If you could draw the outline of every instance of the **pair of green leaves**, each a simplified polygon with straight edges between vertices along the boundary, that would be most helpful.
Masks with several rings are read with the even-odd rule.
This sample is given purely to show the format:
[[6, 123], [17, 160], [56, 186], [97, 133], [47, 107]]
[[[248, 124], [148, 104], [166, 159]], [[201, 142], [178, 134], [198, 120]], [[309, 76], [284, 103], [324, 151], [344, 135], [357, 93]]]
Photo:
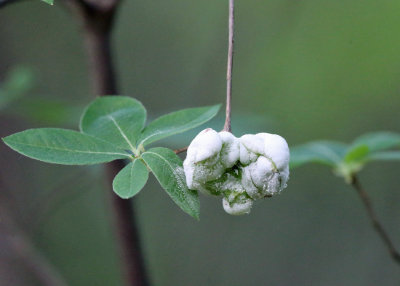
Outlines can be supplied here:
[[31, 158], [50, 163], [69, 165], [82, 165], [102, 163], [120, 159], [126, 159], [132, 161], [118, 173], [113, 182], [113, 189], [121, 198], [130, 198], [139, 192], [147, 182], [149, 170], [153, 173], [161, 185], [175, 202], [186, 212], [194, 217], [199, 218], [199, 205], [197, 193], [189, 190], [186, 185], [181, 159], [171, 150], [166, 148], [152, 148], [147, 151], [143, 148], [149, 144], [169, 136], [183, 132], [198, 126], [206, 122], [216, 115], [220, 107], [219, 105], [207, 107], [185, 109], [162, 116], [149, 124], [145, 128], [146, 110], [140, 102], [130, 97], [118, 96], [105, 96], [97, 99], [91, 103], [82, 116], [80, 124], [80, 132], [64, 129], [51, 128], [31, 129], [11, 135], [3, 139], [6, 144], [16, 151]]
[[362, 169], [368, 162], [380, 160], [400, 160], [400, 151], [387, 151], [392, 148], [400, 147], [400, 134], [389, 132], [376, 132], [363, 135], [357, 138], [350, 145], [332, 141], [317, 141], [298, 146], [291, 148], [291, 156], [290, 165], [292, 169], [307, 163], [320, 163], [332, 167], [336, 174], [343, 177], [350, 183], [352, 176]]

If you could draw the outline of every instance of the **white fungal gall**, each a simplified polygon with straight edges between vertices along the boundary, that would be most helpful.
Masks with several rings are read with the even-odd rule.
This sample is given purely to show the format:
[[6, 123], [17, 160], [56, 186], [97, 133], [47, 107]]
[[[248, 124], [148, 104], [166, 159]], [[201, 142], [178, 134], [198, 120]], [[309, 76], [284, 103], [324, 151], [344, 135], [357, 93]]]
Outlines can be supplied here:
[[224, 173], [226, 168], [221, 159], [221, 151], [223, 147], [223, 142], [217, 132], [212, 129], [208, 128], [199, 133], [193, 140], [189, 146], [187, 152], [187, 156], [183, 164], [185, 172], [187, 185], [191, 189], [200, 191], [209, 194], [214, 194], [213, 192], [207, 190], [206, 183], [217, 179]]
[[218, 133], [220, 137], [222, 142], [221, 159], [222, 163], [227, 167], [225, 168], [230, 168], [236, 164], [239, 159], [239, 152], [240, 154], [239, 147], [239, 142], [237, 138], [229, 132], [223, 131]]
[[265, 133], [260, 133], [255, 135], [247, 134], [237, 138], [229, 132], [222, 131], [218, 133], [209, 128], [199, 133], [189, 145], [184, 165], [187, 185], [191, 189], [214, 195], [224, 195], [223, 206], [226, 212], [230, 214], [242, 214], [249, 213], [254, 200], [271, 196], [280, 192], [285, 188], [289, 177], [289, 149], [285, 139], [278, 135]]
[[228, 199], [224, 196], [222, 203], [223, 201], [223, 207], [225, 211], [229, 214], [234, 215], [241, 215], [250, 213], [251, 208], [253, 204], [253, 200], [249, 198], [242, 198], [238, 201], [237, 201], [230, 203]]
[[187, 158], [191, 157], [189, 158], [195, 163], [199, 163], [197, 162], [203, 161], [219, 153], [222, 147], [222, 141], [219, 136], [217, 132], [210, 128], [207, 128], [199, 133], [193, 140], [188, 148], [187, 153]]
[[255, 199], [276, 194], [283, 190], [286, 186], [289, 175], [289, 163], [290, 155], [288, 146], [286, 140], [280, 136], [275, 134], [260, 133], [255, 135], [245, 135], [240, 138], [241, 146], [244, 150], [241, 149], [241, 155], [245, 154], [243, 162], [241, 157], [242, 164], [248, 165], [244, 167], [244, 175], [242, 179], [243, 184], [247, 186], [248, 194]]
[[283, 170], [288, 166], [290, 157], [288, 144], [284, 138], [278, 135], [274, 134], [260, 133], [255, 136], [263, 139], [264, 145], [264, 151], [263, 155], [271, 159], [279, 170]]

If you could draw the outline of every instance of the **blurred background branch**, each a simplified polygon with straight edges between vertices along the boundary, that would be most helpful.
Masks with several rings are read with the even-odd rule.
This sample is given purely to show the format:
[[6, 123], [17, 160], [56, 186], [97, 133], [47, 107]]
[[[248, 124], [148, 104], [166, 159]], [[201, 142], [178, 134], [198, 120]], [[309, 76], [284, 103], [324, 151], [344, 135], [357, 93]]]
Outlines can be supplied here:
[[384, 228], [382, 224], [379, 220], [373, 208], [371, 200], [368, 194], [363, 187], [360, 182], [357, 176], [355, 174], [352, 178], [351, 184], [357, 192], [367, 212], [369, 218], [374, 228], [381, 238], [388, 250], [391, 256], [395, 262], [400, 264], [400, 254], [396, 249], [389, 235]]
[[[102, 1], [80, 0], [71, 0], [83, 27], [83, 35], [86, 47], [86, 51], [88, 58], [89, 74], [92, 84], [92, 88], [94, 96], [103, 95], [118, 95], [117, 82], [113, 60], [111, 40], [113, 26], [119, 0], [106, 0]], [[117, 238], [119, 249], [119, 253], [122, 260], [120, 265], [123, 270], [125, 285], [138, 286], [144, 286], [149, 285], [141, 251], [140, 238], [136, 224], [132, 200], [125, 200], [120, 198], [111, 191], [109, 193], [113, 211], [113, 225]], [[107, 164], [107, 182], [109, 187], [112, 187], [112, 182], [117, 173], [122, 170], [125, 164], [121, 159]]]

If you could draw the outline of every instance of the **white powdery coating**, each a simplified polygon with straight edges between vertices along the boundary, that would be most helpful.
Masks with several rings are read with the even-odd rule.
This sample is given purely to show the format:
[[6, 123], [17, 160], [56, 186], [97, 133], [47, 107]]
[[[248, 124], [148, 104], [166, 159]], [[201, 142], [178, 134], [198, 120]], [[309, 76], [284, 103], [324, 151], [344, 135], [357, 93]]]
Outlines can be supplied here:
[[219, 153], [222, 147], [222, 141], [219, 136], [217, 132], [210, 128], [207, 128], [199, 133], [193, 140], [189, 146], [187, 152], [187, 156], [192, 162], [197, 163], [201, 161], [205, 160]]
[[240, 154], [239, 147], [239, 141], [232, 133], [224, 131], [220, 131], [219, 134], [223, 144], [221, 152], [221, 160], [223, 164], [224, 164], [226, 168], [230, 168], [234, 166], [237, 162], [239, 159], [239, 152]]
[[[250, 196], [255, 199], [263, 197], [267, 195], [273, 195], [279, 192], [285, 188], [289, 177], [289, 163], [290, 155], [288, 146], [286, 140], [279, 135], [266, 133], [259, 133], [255, 135], [244, 135], [239, 139], [241, 144], [240, 157], [241, 163], [248, 166], [244, 167], [242, 182]], [[255, 160], [254, 156], [257, 156]]]
[[284, 138], [280, 136], [275, 134], [263, 133], [259, 133], [255, 135], [264, 141], [264, 146], [263, 155], [273, 160], [276, 166], [280, 171], [287, 167], [289, 163], [290, 156], [288, 144]]
[[187, 184], [190, 189], [213, 195], [224, 195], [223, 206], [227, 213], [236, 215], [249, 213], [254, 200], [274, 195], [285, 188], [289, 177], [289, 149], [285, 139], [278, 135], [265, 133], [259, 133], [255, 135], [247, 134], [238, 139], [229, 132], [222, 131], [218, 133], [209, 128], [199, 133], [189, 145], [186, 158], [183, 165]]
[[224, 210], [229, 214], [234, 215], [241, 215], [250, 213], [251, 208], [253, 204], [253, 200], [252, 199], [248, 199], [243, 202], [238, 203], [234, 203], [230, 204], [227, 198], [224, 197], [222, 201]]
[[243, 168], [242, 179], [242, 184], [244, 185], [248, 195], [254, 199], [264, 198], [267, 195], [271, 195], [279, 191], [275, 188], [270, 187], [276, 187], [276, 184], [271, 185], [270, 182], [273, 178], [276, 173], [272, 161], [264, 157], [260, 156], [255, 162]]
[[218, 133], [212, 129], [208, 128], [198, 134], [190, 144], [187, 151], [187, 156], [183, 164], [185, 172], [187, 185], [191, 189], [200, 191], [207, 194], [216, 194], [208, 190], [208, 189], [205, 185], [206, 183], [217, 179], [222, 176], [227, 168], [231, 168], [237, 162], [239, 155], [239, 146], [238, 139], [229, 132], [222, 132]]

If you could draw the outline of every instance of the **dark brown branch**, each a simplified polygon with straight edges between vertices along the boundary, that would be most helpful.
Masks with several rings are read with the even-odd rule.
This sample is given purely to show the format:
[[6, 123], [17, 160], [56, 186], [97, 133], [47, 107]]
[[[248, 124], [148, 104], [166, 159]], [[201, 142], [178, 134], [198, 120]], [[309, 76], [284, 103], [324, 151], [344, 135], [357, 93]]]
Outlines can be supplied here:
[[382, 225], [379, 221], [375, 213], [369, 196], [360, 183], [358, 178], [355, 176], [353, 176], [351, 184], [354, 187], [362, 201], [365, 207], [372, 224], [375, 229], [380, 236], [394, 261], [400, 264], [400, 255], [397, 251], [387, 232], [384, 229]]
[[231, 132], [231, 110], [232, 88], [232, 73], [233, 65], [234, 43], [234, 0], [229, 0], [229, 32], [228, 49], [227, 72], [226, 103], [226, 115], [225, 122], [223, 130], [226, 131]]
[[22, 1], [20, 0], [0, 0], [0, 8], [2, 8], [8, 5], [14, 3]]
[[[83, 30], [89, 66], [89, 72], [92, 83], [93, 93], [96, 95], [114, 95], [118, 93], [112, 59], [111, 44], [110, 40], [113, 22], [115, 16], [118, 0], [105, 0], [101, 1], [81, 0], [70, 0], [71, 3], [79, 15], [83, 26]], [[149, 285], [146, 274], [140, 247], [139, 237], [135, 222], [134, 212], [131, 200], [124, 200], [119, 198], [112, 192], [110, 192], [113, 212], [113, 223], [118, 240], [119, 251], [122, 259], [121, 264], [124, 274], [125, 285], [136, 286], [144, 286]], [[108, 185], [112, 186], [112, 181], [115, 176], [124, 166], [123, 161], [115, 161], [107, 164]]]

